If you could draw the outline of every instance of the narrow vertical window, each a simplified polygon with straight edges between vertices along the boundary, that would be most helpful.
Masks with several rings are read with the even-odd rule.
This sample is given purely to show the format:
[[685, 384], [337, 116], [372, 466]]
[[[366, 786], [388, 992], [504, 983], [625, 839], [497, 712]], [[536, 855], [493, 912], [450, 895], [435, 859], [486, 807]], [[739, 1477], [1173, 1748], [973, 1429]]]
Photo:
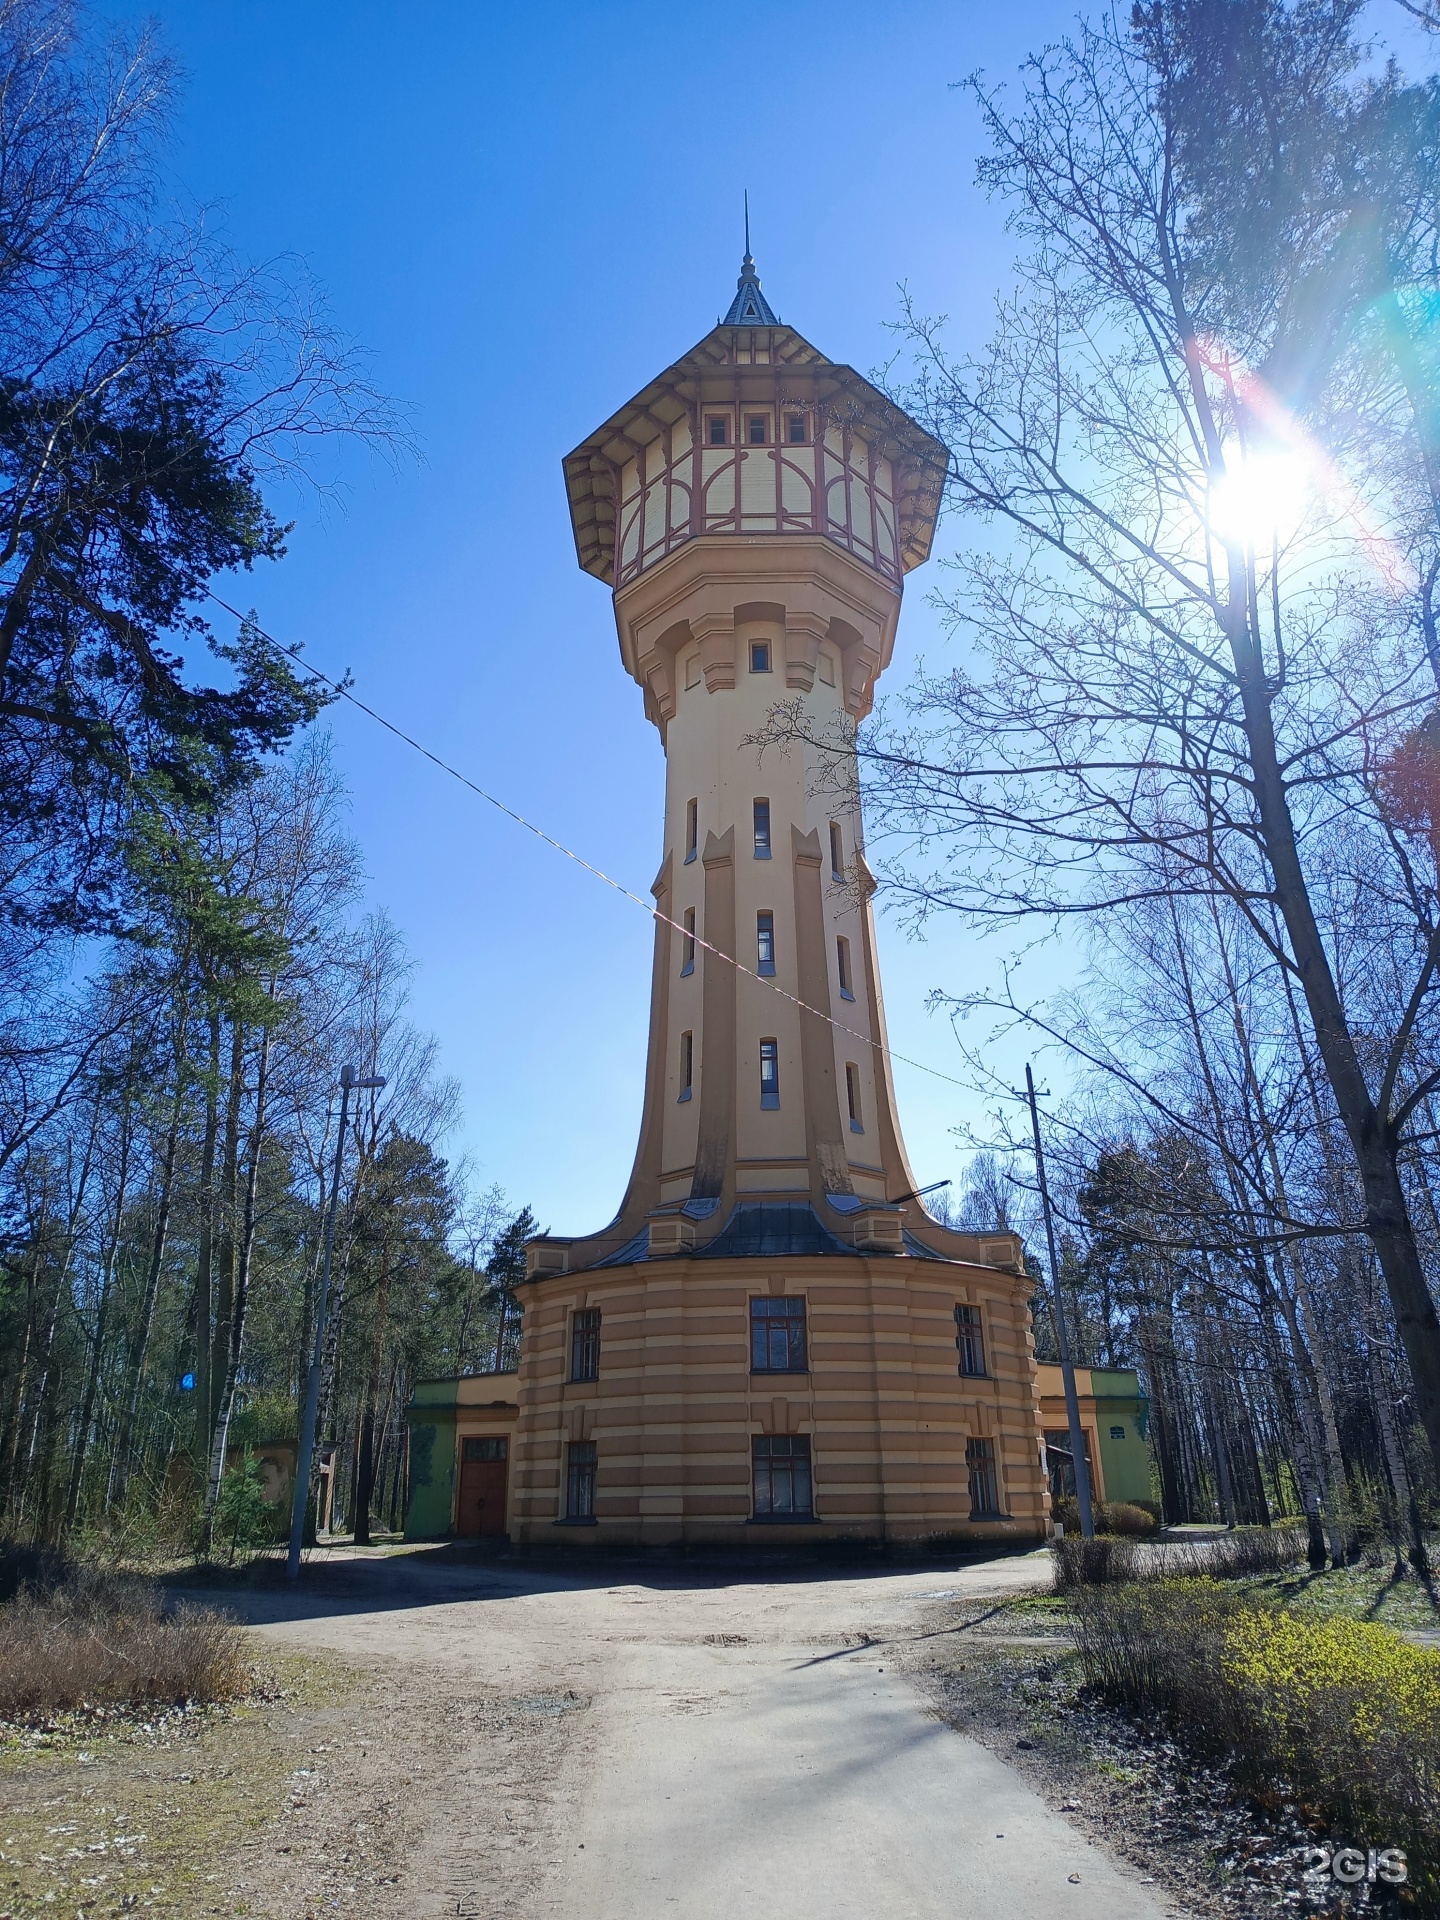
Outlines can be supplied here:
[[679, 1102], [687, 1101], [692, 1097], [693, 1079], [693, 1032], [687, 1031], [680, 1035], [680, 1071], [681, 1089], [678, 1096]]
[[808, 1519], [813, 1517], [813, 1508], [810, 1440], [808, 1435], [757, 1435], [752, 1437], [753, 1515], [758, 1520]]
[[696, 943], [696, 909], [688, 908], [683, 913], [682, 963], [681, 976], [688, 976], [694, 972]]
[[726, 416], [708, 416], [706, 437], [709, 445], [722, 447], [729, 444], [728, 421]]
[[757, 913], [757, 971], [762, 976], [773, 976], [775, 972], [774, 912], [768, 910]]
[[771, 836], [770, 803], [767, 799], [756, 799], [753, 804], [754, 844], [755, 858], [771, 858]]
[[776, 1109], [780, 1106], [778, 1074], [778, 1041], [774, 1038], [763, 1038], [760, 1042], [760, 1103], [762, 1108]]
[[768, 418], [764, 415], [748, 415], [746, 423], [746, 438], [750, 445], [765, 445], [768, 441]]
[[959, 1354], [958, 1374], [967, 1377], [986, 1377], [986, 1369], [981, 1309], [975, 1305], [958, 1304], [954, 1310], [957, 1332], [956, 1343]]
[[572, 1317], [571, 1362], [570, 1379], [575, 1382], [592, 1381], [599, 1378], [601, 1313], [597, 1308], [575, 1311]]
[[850, 1127], [853, 1132], [860, 1133], [864, 1131], [861, 1114], [861, 1095], [859, 1067], [854, 1063], [847, 1063], [845, 1070], [848, 1110]]
[[595, 1517], [596, 1446], [594, 1442], [571, 1442], [567, 1450], [567, 1486], [566, 1519], [573, 1521], [593, 1521]]
[[807, 440], [806, 420], [804, 414], [790, 413], [785, 416], [786, 436], [787, 442], [791, 444], [805, 444]]
[[690, 863], [696, 858], [698, 849], [698, 799], [693, 798], [688, 801], [686, 811], [685, 848], [685, 862]]
[[702, 675], [701, 659], [698, 653], [692, 653], [686, 657], [684, 683], [687, 690], [693, 689], [699, 686]]
[[771, 650], [768, 642], [752, 642], [750, 646], [750, 673], [755, 674], [768, 674], [771, 670], [770, 658]]
[[843, 849], [840, 826], [832, 821], [829, 829], [832, 875], [837, 879], [844, 879]]
[[848, 938], [839, 935], [836, 942], [838, 983], [841, 997], [847, 1000], [854, 1000], [851, 976], [850, 951]]
[[802, 1373], [807, 1371], [805, 1301], [803, 1297], [753, 1296], [750, 1302], [751, 1330], [751, 1369], [756, 1372]]
[[1000, 1505], [993, 1440], [973, 1438], [967, 1441], [966, 1454], [972, 1519], [986, 1517], [1001, 1517], [1002, 1512]]

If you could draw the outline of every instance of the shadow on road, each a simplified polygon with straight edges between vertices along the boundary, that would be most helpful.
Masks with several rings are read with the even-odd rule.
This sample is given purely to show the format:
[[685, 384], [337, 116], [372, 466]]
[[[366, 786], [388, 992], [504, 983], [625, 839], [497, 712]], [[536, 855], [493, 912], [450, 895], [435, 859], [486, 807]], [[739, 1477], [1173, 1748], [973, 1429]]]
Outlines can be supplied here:
[[[392, 1554], [366, 1555], [343, 1549], [322, 1549], [308, 1557], [294, 1586], [286, 1580], [283, 1559], [258, 1559], [244, 1569], [191, 1569], [170, 1574], [163, 1583], [176, 1598], [223, 1606], [248, 1624], [257, 1625], [619, 1587], [671, 1592], [769, 1584], [790, 1586], [879, 1580], [903, 1574], [954, 1576], [971, 1566], [1021, 1558], [1027, 1549], [934, 1557], [762, 1555], [662, 1548], [602, 1554], [555, 1551], [540, 1553], [497, 1552], [468, 1542], [444, 1542]], [[1037, 1580], [1045, 1578], [1049, 1568], [1037, 1557]]]

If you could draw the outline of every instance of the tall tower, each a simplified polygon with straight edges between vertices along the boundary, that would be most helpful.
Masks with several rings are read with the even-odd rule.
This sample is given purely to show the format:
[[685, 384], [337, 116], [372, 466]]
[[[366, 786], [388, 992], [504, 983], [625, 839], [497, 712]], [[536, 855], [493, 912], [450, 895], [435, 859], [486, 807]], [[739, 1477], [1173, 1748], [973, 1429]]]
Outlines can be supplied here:
[[[854, 370], [828, 360], [771, 311], [747, 250], [732, 307], [711, 333], [589, 436], [564, 463], [580, 565], [612, 587], [622, 657], [664, 742], [667, 772], [644, 1108], [635, 1165], [616, 1219], [593, 1235], [530, 1242], [511, 1506], [511, 1536], [536, 1545], [568, 1522], [608, 1542], [735, 1539], [750, 1524], [872, 1538], [1039, 1534], [1047, 1514], [1025, 1276], [1014, 1236], [952, 1233], [920, 1206], [896, 1116], [851, 737], [891, 656], [905, 573], [928, 556], [944, 476], [945, 449]], [[818, 746], [756, 747], [775, 708], [789, 702]]]

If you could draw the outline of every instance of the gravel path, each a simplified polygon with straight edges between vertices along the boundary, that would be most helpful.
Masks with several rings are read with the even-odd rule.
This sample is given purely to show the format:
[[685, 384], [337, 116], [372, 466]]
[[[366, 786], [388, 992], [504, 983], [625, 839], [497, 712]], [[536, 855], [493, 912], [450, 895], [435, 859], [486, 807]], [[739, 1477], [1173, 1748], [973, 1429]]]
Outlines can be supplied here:
[[1002, 1913], [1011, 1920], [1157, 1920], [1172, 1909], [1046, 1804], [1005, 1760], [942, 1724], [912, 1673], [943, 1629], [944, 1600], [1002, 1597], [1045, 1579], [1044, 1561], [1017, 1557], [943, 1571], [735, 1569], [635, 1561], [590, 1569], [513, 1560], [464, 1561], [447, 1552], [328, 1561], [307, 1571], [299, 1594], [264, 1590], [223, 1594], [263, 1640], [295, 1653], [331, 1653], [372, 1678], [292, 1787], [281, 1819], [250, 1842], [235, 1872], [255, 1906], [279, 1920], [340, 1913], [352, 1920], [424, 1920], [444, 1914], [486, 1920], [862, 1920], [963, 1920]]

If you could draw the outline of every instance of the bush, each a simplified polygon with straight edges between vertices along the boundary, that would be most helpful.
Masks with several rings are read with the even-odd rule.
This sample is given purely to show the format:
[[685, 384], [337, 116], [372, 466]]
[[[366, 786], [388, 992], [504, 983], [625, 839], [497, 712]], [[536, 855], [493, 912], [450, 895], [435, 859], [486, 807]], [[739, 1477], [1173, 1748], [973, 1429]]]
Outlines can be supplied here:
[[[1155, 1532], [1158, 1526], [1158, 1513], [1152, 1513], [1147, 1505], [1136, 1502], [1096, 1502], [1091, 1512], [1097, 1534], [1124, 1536], [1143, 1536]], [[1052, 1518], [1064, 1527], [1066, 1535], [1080, 1533], [1079, 1506], [1073, 1497], [1066, 1497], [1052, 1504]]]
[[1364, 1845], [1404, 1847], [1410, 1859], [1412, 1887], [1423, 1896], [1440, 1896], [1440, 1652], [1412, 1646], [1383, 1626], [1341, 1618], [1311, 1618], [1287, 1612], [1275, 1600], [1193, 1579], [1124, 1587], [1086, 1587], [1078, 1602], [1080, 1654], [1087, 1680], [1109, 1703], [1156, 1715], [1200, 1750], [1231, 1757], [1243, 1781], [1260, 1797], [1298, 1797], [1321, 1822]]
[[59, 1563], [40, 1568], [40, 1581], [21, 1585], [14, 1599], [0, 1607], [0, 1715], [149, 1701], [179, 1704], [230, 1699], [246, 1690], [248, 1678], [240, 1629], [231, 1618], [215, 1610], [183, 1605], [166, 1614], [159, 1589], [152, 1581]]

